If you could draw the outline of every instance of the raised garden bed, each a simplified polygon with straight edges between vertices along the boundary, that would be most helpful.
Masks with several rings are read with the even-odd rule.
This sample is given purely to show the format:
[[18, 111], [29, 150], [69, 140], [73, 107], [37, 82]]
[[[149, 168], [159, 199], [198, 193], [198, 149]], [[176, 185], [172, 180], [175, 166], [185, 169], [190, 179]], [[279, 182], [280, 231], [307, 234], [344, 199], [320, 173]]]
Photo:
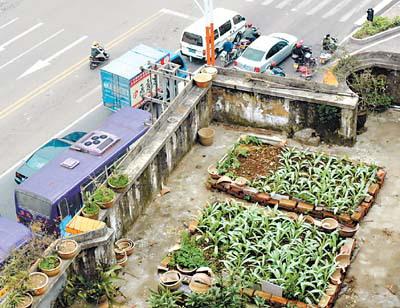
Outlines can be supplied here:
[[[319, 305], [323, 307], [328, 307], [332, 305], [337, 296], [354, 247], [354, 239], [343, 240], [338, 231], [330, 232], [323, 232], [315, 223], [310, 223], [301, 215], [297, 217], [291, 217], [275, 209], [266, 209], [256, 205], [246, 206], [233, 200], [224, 202], [218, 202], [208, 205], [203, 211], [200, 219], [195, 223], [189, 224], [189, 230], [192, 234], [190, 244], [202, 249], [205, 260], [217, 277], [224, 273], [233, 279], [240, 287], [247, 300], [253, 302], [260, 298], [270, 304], [286, 306], [288, 304], [299, 307], [306, 307], [306, 304]], [[264, 281], [272, 283], [281, 288], [283, 293], [279, 295], [260, 290], [257, 286]], [[179, 253], [179, 249], [162, 262], [162, 268], [169, 269], [176, 269], [176, 259], [175, 255]], [[185, 234], [184, 242], [189, 242]], [[184, 278], [190, 282], [191, 276]]]
[[210, 177], [209, 182], [212, 187], [249, 201], [257, 202], [264, 205], [278, 205], [283, 209], [311, 215], [318, 218], [333, 217], [345, 225], [353, 227], [366, 215], [384, 181], [385, 171], [377, 166], [351, 161], [346, 158], [341, 158], [285, 146], [270, 145], [268, 139], [251, 135], [245, 135], [240, 138], [231, 149], [217, 164], [215, 168], [209, 168]]

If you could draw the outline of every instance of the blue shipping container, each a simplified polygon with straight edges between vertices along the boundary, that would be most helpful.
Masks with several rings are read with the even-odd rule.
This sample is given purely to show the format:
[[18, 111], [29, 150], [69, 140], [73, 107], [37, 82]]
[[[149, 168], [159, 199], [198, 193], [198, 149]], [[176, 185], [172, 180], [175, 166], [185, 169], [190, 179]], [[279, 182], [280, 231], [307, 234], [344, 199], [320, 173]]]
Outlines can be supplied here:
[[140, 44], [113, 61], [101, 69], [101, 76], [103, 103], [108, 108], [115, 111], [127, 106], [134, 107], [140, 107], [142, 102], [142, 96], [150, 92], [152, 86], [149, 74], [141, 71], [140, 67], [145, 65], [150, 62], [155, 63], [162, 63], [165, 61], [169, 61], [170, 55], [168, 52]]

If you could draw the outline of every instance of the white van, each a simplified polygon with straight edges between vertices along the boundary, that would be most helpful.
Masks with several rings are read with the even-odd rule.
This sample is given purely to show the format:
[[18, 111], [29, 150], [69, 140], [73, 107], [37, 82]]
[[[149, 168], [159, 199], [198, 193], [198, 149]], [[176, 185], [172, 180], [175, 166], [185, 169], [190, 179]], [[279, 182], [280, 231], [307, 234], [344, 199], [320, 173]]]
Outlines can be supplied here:
[[[216, 8], [213, 12], [214, 36], [216, 52], [220, 52], [225, 41], [232, 37], [235, 41], [239, 41], [245, 29], [246, 20], [238, 13], [234, 11], [222, 8]], [[186, 28], [183, 32], [180, 44], [181, 53], [191, 58], [195, 58], [203, 60], [206, 58], [206, 45], [205, 30], [207, 22], [204, 16]]]

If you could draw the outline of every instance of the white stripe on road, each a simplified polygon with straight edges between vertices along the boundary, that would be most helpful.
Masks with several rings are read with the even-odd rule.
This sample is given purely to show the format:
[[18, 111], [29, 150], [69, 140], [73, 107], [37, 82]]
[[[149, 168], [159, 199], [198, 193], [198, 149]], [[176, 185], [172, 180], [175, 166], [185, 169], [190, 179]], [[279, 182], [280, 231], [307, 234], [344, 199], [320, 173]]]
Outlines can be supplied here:
[[[104, 105], [100, 103], [84, 114], [76, 120], [59, 132], [49, 139], [49, 140], [60, 137], [62, 135], [67, 131], [69, 130], [75, 125], [97, 109]], [[31, 156], [38, 148], [42, 147], [45, 143], [44, 143], [27, 155], [22, 159], [9, 168], [4, 172], [0, 175], [0, 179], [7, 175], [15, 169]], [[47, 139], [46, 144], [48, 141]]]
[[0, 46], [0, 52], [4, 50], [6, 46], [10, 45], [12, 43], [17, 40], [33, 31], [38, 28], [42, 26], [43, 24], [44, 23], [39, 23], [34, 26], [23, 32], [6, 42], [1, 45]]
[[57, 36], [65, 30], [63, 29], [60, 30], [44, 40], [33, 46], [29, 49], [4, 64], [0, 66], [0, 70], [12, 63], [38, 47]]
[[291, 11], [295, 11], [299, 10], [303, 8], [312, 2], [314, 0], [306, 0], [302, 1], [295, 7], [291, 9]]
[[173, 15], [179, 17], [190, 20], [196, 20], [199, 18], [182, 13], [168, 9], [164, 8], [160, 10], [162, 11], [161, 12], [165, 14]]
[[54, 54], [50, 57], [45, 60], [45, 61], [49, 62], [53, 60], [62, 54], [78, 44], [83, 41], [87, 39], [89, 37], [85, 35], [75, 41], [64, 48], [60, 50]]
[[341, 17], [339, 21], [342, 22], [346, 22], [351, 16], [357, 12], [358, 12], [364, 8], [370, 1], [371, 0], [363, 0], [359, 5], [354, 7], [344, 15]]
[[18, 17], [17, 17], [12, 20], [8, 22], [7, 23], [0, 26], [0, 29], [2, 29], [13, 23], [18, 20]]
[[335, 7], [330, 10], [325, 14], [321, 17], [323, 18], [327, 18], [335, 14], [344, 7], [350, 2], [354, 0], [342, 0], [342, 1], [338, 3]]
[[306, 13], [308, 15], [313, 15], [323, 8], [328, 4], [330, 4], [328, 3], [332, 1], [330, 0], [323, 0], [321, 1], [320, 1], [318, 5], [314, 6], [315, 7]]
[[354, 55], [370, 48], [380, 44], [384, 42], [388, 41], [399, 36], [400, 36], [400, 33], [399, 33], [397, 34], [396, 34], [381, 40], [377, 42], [372, 43], [360, 49], [354, 51], [350, 53], [350, 55]]
[[261, 3], [261, 5], [266, 6], [272, 3], [274, 0], [265, 0], [265, 1]]
[[82, 102], [87, 98], [95, 93], [99, 90], [101, 89], [101, 85], [96, 86], [94, 89], [91, 90], [87, 93], [75, 101], [78, 103], [81, 103]]
[[291, 2], [293, 1], [291, 0], [286, 0], [282, 1], [278, 4], [274, 7], [280, 9], [281, 9], [283, 8]]

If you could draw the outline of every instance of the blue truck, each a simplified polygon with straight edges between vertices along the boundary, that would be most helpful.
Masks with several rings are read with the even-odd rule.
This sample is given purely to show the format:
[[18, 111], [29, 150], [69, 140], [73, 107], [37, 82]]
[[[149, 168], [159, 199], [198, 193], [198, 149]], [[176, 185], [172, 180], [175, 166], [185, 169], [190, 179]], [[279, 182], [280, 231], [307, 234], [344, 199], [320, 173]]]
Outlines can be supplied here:
[[143, 104], [143, 96], [150, 94], [154, 91], [154, 82], [148, 72], [144, 72], [140, 69], [149, 63], [166, 64], [164, 63], [171, 62], [179, 65], [178, 77], [186, 78], [186, 74], [182, 71], [187, 71], [187, 67], [185, 62], [179, 53], [175, 54], [165, 49], [151, 47], [141, 44], [127, 52], [104, 67], [100, 70], [102, 89], [102, 96], [104, 105], [111, 110], [115, 111], [127, 106], [136, 108], [140, 108]]

